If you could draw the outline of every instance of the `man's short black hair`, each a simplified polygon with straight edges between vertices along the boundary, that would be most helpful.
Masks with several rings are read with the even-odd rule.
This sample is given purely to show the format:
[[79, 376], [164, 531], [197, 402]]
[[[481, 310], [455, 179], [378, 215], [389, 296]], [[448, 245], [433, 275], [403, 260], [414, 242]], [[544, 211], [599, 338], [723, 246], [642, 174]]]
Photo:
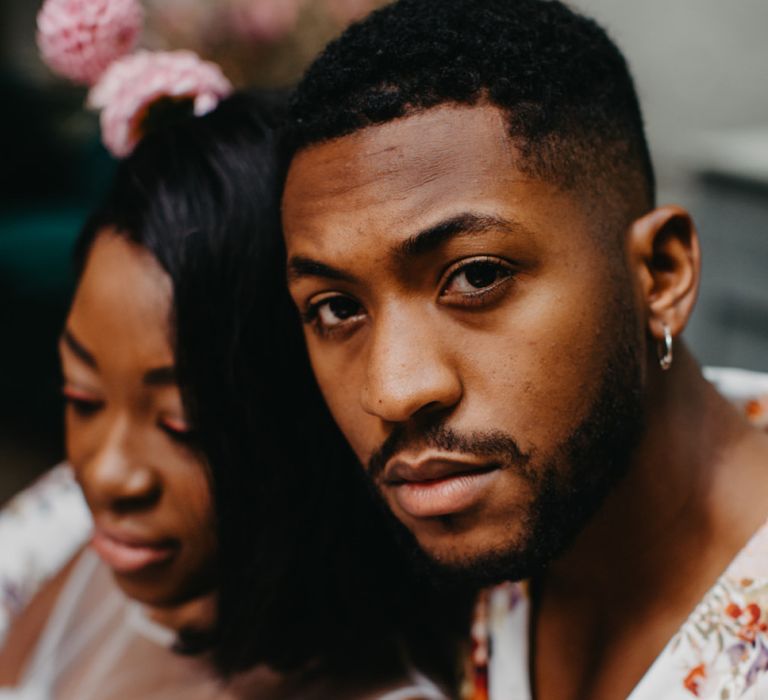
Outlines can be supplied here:
[[289, 143], [294, 151], [445, 103], [474, 104], [485, 102], [501, 108], [507, 115], [510, 135], [521, 154], [520, 167], [526, 173], [568, 188], [579, 188], [620, 213], [621, 222], [640, 215], [653, 206], [655, 195], [654, 176], [637, 95], [624, 56], [599, 25], [555, 0], [400, 0], [371, 14], [328, 46], [308, 70], [294, 95]]

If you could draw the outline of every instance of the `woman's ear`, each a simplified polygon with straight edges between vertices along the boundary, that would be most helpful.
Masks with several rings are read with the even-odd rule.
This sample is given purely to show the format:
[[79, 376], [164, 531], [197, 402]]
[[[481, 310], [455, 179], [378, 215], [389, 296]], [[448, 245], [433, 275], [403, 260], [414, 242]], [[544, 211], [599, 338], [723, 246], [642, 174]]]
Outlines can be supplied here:
[[697, 232], [689, 213], [681, 207], [669, 205], [657, 208], [632, 223], [629, 230], [628, 251], [631, 268], [639, 284], [641, 299], [647, 313], [647, 328], [650, 334], [658, 340], [663, 340], [665, 325], [673, 337], [679, 335], [685, 327], [692, 312], [698, 291], [700, 278], [700, 251]]

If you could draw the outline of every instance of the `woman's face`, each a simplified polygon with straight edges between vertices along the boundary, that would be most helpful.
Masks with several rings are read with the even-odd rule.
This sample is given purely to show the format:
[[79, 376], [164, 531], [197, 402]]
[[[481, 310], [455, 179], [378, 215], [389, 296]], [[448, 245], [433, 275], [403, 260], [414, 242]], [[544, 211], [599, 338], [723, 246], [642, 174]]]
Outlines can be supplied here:
[[67, 453], [95, 520], [93, 547], [112, 570], [119, 586], [128, 596], [151, 606], [172, 606], [211, 590], [216, 548], [211, 497], [203, 460], [189, 445], [190, 430], [176, 382], [169, 320], [172, 301], [171, 281], [151, 254], [141, 247], [107, 230], [98, 234], [79, 283], [59, 346], [64, 378]]

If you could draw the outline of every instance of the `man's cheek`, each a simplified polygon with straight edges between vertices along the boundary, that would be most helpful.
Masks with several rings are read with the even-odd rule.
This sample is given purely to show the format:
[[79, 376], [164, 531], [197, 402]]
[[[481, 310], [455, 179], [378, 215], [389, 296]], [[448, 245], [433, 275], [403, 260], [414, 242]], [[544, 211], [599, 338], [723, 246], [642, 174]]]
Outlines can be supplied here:
[[338, 424], [347, 441], [350, 445], [353, 451], [362, 465], [366, 466], [377, 445], [371, 445], [365, 429], [365, 416], [358, 416], [356, 421], [354, 416], [344, 415], [346, 416], [336, 418]]
[[339, 395], [345, 392], [346, 378], [342, 375], [334, 372], [332, 368], [326, 367], [325, 363], [318, 359], [317, 354], [313, 352], [310, 344], [310, 358], [313, 372], [319, 388], [324, 400], [334, 416], [336, 418], [337, 410], [337, 406], [343, 405], [344, 399]]
[[333, 418], [347, 441], [360, 461], [365, 463], [376, 446], [367, 446], [365, 425], [371, 418], [362, 411], [352, 392], [345, 387], [346, 382], [338, 379], [325, 381], [323, 376], [317, 376], [320, 389]]

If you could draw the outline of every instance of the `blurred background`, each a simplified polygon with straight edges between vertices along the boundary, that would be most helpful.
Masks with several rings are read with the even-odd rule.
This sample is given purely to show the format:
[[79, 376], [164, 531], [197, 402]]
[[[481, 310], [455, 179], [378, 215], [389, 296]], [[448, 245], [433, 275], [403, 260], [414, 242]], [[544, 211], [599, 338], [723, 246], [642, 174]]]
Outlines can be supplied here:
[[[685, 335], [702, 363], [768, 371], [768, 90], [765, 83], [768, 70], [768, 3], [762, 0], [726, 3], [721, 0], [576, 0], [573, 4], [601, 21], [625, 52], [637, 80], [658, 175], [660, 202], [677, 202], [694, 212], [704, 248], [704, 281], [697, 312]], [[115, 164], [99, 142], [96, 116], [82, 108], [85, 91], [56, 78], [41, 64], [35, 43], [35, 18], [42, 0], [0, 0], [0, 87], [4, 103], [0, 123], [0, 503], [63, 456], [56, 343], [71, 292], [70, 247], [88, 211], [97, 202]], [[151, 48], [189, 48], [218, 62], [236, 85], [290, 86], [317, 51], [346, 25], [387, 0], [143, 0], [148, 15], [142, 45]]]

